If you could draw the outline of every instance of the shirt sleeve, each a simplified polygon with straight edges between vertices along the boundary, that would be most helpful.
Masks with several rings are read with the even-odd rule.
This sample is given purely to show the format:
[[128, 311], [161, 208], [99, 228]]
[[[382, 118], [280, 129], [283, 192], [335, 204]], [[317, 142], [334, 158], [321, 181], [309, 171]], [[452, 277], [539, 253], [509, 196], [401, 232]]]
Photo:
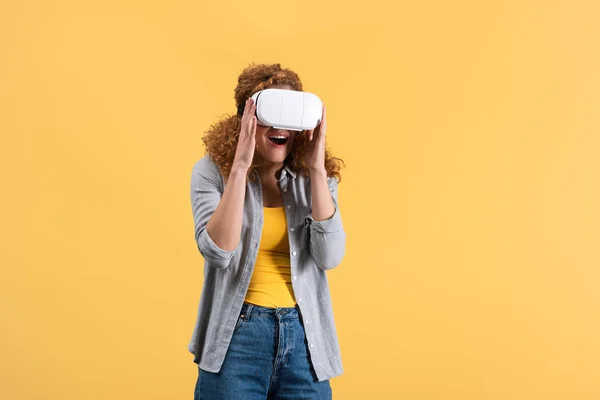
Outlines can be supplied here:
[[209, 165], [210, 161], [203, 157], [193, 168], [190, 188], [191, 200], [194, 222], [195, 240], [200, 253], [210, 266], [223, 269], [227, 267], [235, 253], [235, 249], [232, 251], [227, 251], [219, 247], [212, 239], [206, 229], [207, 224], [218, 205], [222, 196], [218, 176], [218, 167]]
[[345, 248], [346, 238], [338, 203], [338, 183], [335, 177], [328, 177], [328, 185], [333, 201], [335, 208], [333, 215], [328, 219], [321, 221], [317, 221], [313, 218], [312, 213], [305, 217], [305, 225], [309, 225], [309, 248], [316, 265], [323, 270], [329, 270], [334, 268], [341, 263], [345, 253]]

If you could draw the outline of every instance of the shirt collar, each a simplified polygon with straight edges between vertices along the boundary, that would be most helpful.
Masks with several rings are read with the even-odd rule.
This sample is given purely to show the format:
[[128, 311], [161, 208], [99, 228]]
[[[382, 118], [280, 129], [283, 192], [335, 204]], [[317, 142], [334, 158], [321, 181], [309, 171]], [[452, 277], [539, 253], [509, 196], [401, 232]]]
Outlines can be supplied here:
[[287, 173], [289, 173], [295, 180], [296, 176], [296, 173], [291, 167], [289, 164], [285, 164], [284, 169]]

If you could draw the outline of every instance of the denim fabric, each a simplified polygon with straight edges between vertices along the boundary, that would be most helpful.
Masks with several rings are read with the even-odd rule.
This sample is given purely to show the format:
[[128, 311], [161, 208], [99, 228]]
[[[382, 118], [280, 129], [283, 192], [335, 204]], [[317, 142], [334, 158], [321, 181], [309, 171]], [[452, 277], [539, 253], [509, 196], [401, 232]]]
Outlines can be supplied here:
[[[243, 220], [240, 240], [235, 250], [227, 251], [217, 246], [206, 230], [207, 224], [218, 205], [227, 183], [217, 165], [206, 155], [193, 166], [190, 191], [197, 248], [204, 259], [204, 278], [193, 332], [187, 348], [195, 356], [194, 361], [204, 371], [215, 373], [219, 372], [231, 341], [252, 275], [259, 247], [264, 221], [262, 187], [259, 174], [254, 171], [256, 181], [247, 181], [243, 209]], [[340, 264], [345, 252], [346, 238], [337, 196], [338, 183], [335, 177], [327, 177], [327, 182], [335, 208], [333, 215], [327, 220], [317, 221], [312, 217], [311, 177], [304, 176], [287, 165], [283, 169], [278, 183], [285, 208], [289, 242], [293, 294], [301, 316], [308, 344], [309, 357], [319, 381], [327, 380], [343, 373], [341, 353], [338, 341], [327, 275]]]
[[319, 381], [311, 365], [308, 350], [308, 345], [300, 317], [299, 307], [287, 308], [270, 308], [244, 303], [236, 324], [230, 344], [219, 373], [208, 372], [198, 367], [198, 376], [194, 392], [194, 400], [268, 400], [272, 399], [291, 400], [332, 400], [332, 391], [329, 380]]

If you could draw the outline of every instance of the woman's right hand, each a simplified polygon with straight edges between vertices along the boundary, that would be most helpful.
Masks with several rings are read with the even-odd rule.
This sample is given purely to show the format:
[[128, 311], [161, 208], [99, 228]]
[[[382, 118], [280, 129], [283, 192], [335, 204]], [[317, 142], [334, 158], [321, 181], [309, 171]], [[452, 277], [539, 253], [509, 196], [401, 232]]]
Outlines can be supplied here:
[[246, 102], [243, 115], [242, 115], [240, 132], [233, 164], [234, 169], [235, 168], [249, 169], [253, 160], [256, 143], [256, 133], [257, 119], [255, 115], [256, 107], [252, 98], [249, 98]]

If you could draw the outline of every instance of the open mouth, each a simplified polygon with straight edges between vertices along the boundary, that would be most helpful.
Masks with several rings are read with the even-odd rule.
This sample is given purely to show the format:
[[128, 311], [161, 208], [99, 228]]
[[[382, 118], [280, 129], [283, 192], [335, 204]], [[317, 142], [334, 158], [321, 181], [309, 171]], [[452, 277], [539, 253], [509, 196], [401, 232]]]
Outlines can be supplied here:
[[280, 136], [274, 135], [276, 136], [270, 136], [268, 137], [269, 141], [276, 145], [284, 145], [287, 143], [288, 139], [288, 138], [284, 136]]

